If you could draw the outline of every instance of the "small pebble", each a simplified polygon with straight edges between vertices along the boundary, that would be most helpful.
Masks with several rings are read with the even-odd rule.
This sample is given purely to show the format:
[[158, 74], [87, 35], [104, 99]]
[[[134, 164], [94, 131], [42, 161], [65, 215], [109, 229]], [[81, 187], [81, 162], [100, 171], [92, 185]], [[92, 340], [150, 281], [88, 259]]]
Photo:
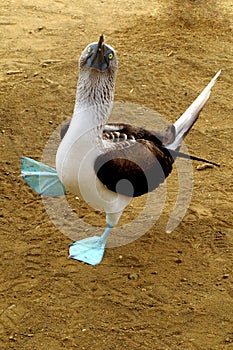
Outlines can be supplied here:
[[187, 282], [187, 279], [185, 278], [181, 278], [181, 282]]
[[67, 336], [61, 339], [64, 341], [70, 340], [69, 339], [69, 337]]
[[228, 337], [225, 339], [225, 343], [230, 343], [228, 344], [233, 343], [233, 339], [229, 337]]
[[128, 275], [128, 279], [131, 280], [137, 280], [139, 277], [140, 276], [136, 273], [132, 273]]
[[179, 258], [174, 261], [178, 264], [182, 263], [182, 259]]
[[9, 72], [8, 70], [6, 74], [9, 75], [19, 74], [22, 73], [20, 70], [14, 70], [16, 71], [12, 70], [9, 70]]
[[211, 164], [202, 164], [200, 165], [199, 165], [195, 168], [198, 170], [203, 170], [207, 168], [212, 168], [215, 166]]

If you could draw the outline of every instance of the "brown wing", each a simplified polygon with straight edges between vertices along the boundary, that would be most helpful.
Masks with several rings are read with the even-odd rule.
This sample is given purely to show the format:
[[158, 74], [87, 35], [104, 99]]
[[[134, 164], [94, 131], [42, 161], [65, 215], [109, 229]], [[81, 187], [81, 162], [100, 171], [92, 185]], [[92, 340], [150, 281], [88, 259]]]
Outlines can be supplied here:
[[120, 148], [120, 143], [116, 144], [116, 147], [109, 150], [97, 158], [94, 166], [96, 174], [100, 180], [109, 190], [132, 197], [137, 197], [153, 190], [161, 184], [170, 173], [172, 169], [173, 159], [170, 154], [166, 149], [160, 148], [152, 142], [145, 140], [138, 140], [137, 142], [129, 143], [127, 147]]

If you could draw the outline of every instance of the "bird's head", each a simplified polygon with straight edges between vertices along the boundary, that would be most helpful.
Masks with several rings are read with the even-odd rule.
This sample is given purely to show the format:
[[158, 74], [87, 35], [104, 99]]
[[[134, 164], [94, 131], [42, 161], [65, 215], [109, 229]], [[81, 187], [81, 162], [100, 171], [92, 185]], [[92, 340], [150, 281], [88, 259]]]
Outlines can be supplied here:
[[112, 47], [104, 43], [104, 36], [103, 34], [99, 36], [99, 41], [89, 44], [83, 51], [80, 57], [79, 64], [79, 76], [76, 100], [80, 105], [89, 105], [102, 106], [100, 108], [105, 108], [107, 110], [114, 99], [114, 91], [118, 65], [116, 54]]
[[82, 53], [80, 59], [80, 69], [84, 68], [87, 69], [97, 71], [98, 73], [102, 73], [107, 72], [112, 74], [116, 72], [118, 66], [116, 54], [113, 48], [110, 46], [104, 43], [104, 34], [100, 35], [99, 41], [97, 42], [92, 43], [87, 46]]

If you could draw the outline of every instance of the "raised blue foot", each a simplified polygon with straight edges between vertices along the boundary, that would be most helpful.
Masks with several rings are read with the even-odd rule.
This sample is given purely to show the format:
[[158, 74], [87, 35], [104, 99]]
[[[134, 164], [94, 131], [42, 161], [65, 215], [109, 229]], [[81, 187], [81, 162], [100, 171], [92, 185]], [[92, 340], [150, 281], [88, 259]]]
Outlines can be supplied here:
[[99, 264], [102, 260], [104, 254], [107, 238], [109, 234], [112, 227], [108, 225], [102, 236], [96, 236], [83, 239], [72, 244], [71, 245], [69, 251], [70, 254], [69, 257], [70, 258], [85, 262], [91, 265], [95, 265]]
[[21, 176], [30, 187], [39, 194], [42, 195], [55, 197], [65, 195], [65, 188], [59, 179], [56, 170], [47, 165], [27, 157], [21, 157]]

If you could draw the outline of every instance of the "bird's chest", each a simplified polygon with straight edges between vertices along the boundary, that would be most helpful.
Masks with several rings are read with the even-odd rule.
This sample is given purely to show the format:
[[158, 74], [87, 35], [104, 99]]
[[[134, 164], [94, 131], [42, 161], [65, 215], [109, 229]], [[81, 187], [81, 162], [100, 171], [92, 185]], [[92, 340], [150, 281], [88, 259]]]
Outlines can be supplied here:
[[70, 129], [59, 146], [56, 157], [56, 168], [59, 178], [66, 188], [68, 190], [75, 194], [79, 195], [85, 198], [86, 194], [96, 181], [96, 175], [94, 169], [94, 162], [98, 155], [101, 154], [101, 142], [99, 142], [95, 132], [92, 130], [87, 131]]

